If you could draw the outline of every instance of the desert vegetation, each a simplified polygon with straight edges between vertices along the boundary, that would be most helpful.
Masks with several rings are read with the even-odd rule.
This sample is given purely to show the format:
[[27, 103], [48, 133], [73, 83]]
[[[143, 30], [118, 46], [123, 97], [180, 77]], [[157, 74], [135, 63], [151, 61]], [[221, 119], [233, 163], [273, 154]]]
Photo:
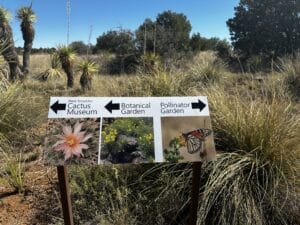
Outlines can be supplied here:
[[[89, 45], [75, 43], [52, 49], [52, 54], [30, 54], [30, 41], [24, 47], [30, 55], [30, 64], [20, 67], [16, 50], [13, 46], [13, 36], [9, 23], [7, 10], [0, 8], [0, 37], [3, 59], [0, 66], [0, 224], [59, 224], [63, 223], [55, 168], [43, 165], [42, 157], [46, 135], [49, 96], [171, 96], [208, 95], [212, 124], [217, 152], [217, 161], [203, 163], [197, 224], [233, 224], [284, 225], [299, 224], [300, 198], [300, 71], [299, 18], [295, 1], [246, 1], [240, 2], [235, 11], [235, 16], [227, 22], [231, 33], [232, 43], [215, 38], [205, 38], [198, 34], [190, 35], [191, 26], [186, 15], [169, 11], [160, 13], [155, 21], [148, 19], [135, 31], [123, 30], [108, 31], [98, 37], [96, 44], [87, 55]], [[159, 225], [186, 224], [189, 216], [191, 180], [191, 163], [174, 163], [181, 159], [177, 151], [181, 140], [174, 138], [166, 151], [169, 163], [160, 164], [84, 166], [73, 165], [68, 167], [75, 224], [155, 224]], [[134, 150], [141, 152], [151, 161], [153, 146], [151, 122], [142, 119], [131, 121], [125, 120], [107, 120], [103, 131], [108, 150], [116, 155], [123, 147], [121, 137], [132, 136], [143, 148]], [[273, 27], [291, 16], [296, 23], [288, 23], [295, 29], [272, 32], [266, 38], [260, 30]], [[244, 15], [255, 24], [256, 15], [265, 15], [259, 25], [244, 31]], [[120, 138], [119, 146], [110, 146], [110, 140]], [[62, 127], [56, 125], [52, 132], [62, 133]], [[84, 143], [93, 146], [95, 141], [92, 137]], [[138, 129], [129, 130], [133, 123], [139, 123]], [[145, 137], [139, 135], [139, 129], [147, 130]], [[69, 160], [91, 160], [72, 156]], [[277, 18], [277, 13], [290, 16]], [[84, 127], [91, 134], [93, 127]], [[51, 141], [51, 146], [55, 145], [56, 139]], [[65, 160], [63, 151], [60, 160]], [[28, 75], [23, 80], [23, 72]], [[281, 49], [282, 44], [289, 47]], [[74, 120], [70, 126], [76, 126]], [[97, 158], [93, 155], [86, 158]], [[252, 31], [255, 35], [248, 36]]]

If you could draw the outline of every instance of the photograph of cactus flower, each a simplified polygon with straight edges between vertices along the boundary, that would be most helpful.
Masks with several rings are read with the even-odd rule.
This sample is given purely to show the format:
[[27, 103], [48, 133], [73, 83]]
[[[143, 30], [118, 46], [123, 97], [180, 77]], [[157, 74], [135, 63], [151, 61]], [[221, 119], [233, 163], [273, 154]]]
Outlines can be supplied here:
[[163, 146], [164, 152], [164, 157], [165, 161], [170, 162], [180, 162], [193, 161], [214, 160], [216, 156], [215, 147], [213, 138], [213, 134], [211, 126], [211, 122], [209, 117], [166, 117], [161, 119], [162, 127]]
[[101, 151], [100, 155], [102, 164], [114, 164], [133, 163], [137, 164], [142, 163], [154, 162], [155, 157], [154, 150], [153, 118], [104, 118], [103, 121], [101, 136]]
[[76, 164], [86, 164], [90, 165], [97, 164], [98, 160], [99, 142], [100, 123], [100, 119], [51, 119], [48, 123], [46, 143], [46, 148], [44, 152], [44, 158], [45, 164], [53, 165]]

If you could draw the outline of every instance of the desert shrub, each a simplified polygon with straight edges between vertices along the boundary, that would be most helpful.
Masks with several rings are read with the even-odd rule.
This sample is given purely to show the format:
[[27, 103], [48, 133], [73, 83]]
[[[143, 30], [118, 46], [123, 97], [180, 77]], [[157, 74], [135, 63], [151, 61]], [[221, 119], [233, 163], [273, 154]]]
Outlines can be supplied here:
[[21, 153], [16, 155], [12, 154], [8, 147], [4, 150], [1, 146], [1, 142], [0, 144], [0, 163], [1, 161], [0, 170], [0, 178], [1, 176], [0, 184], [2, 180], [2, 182], [6, 183], [16, 191], [20, 193], [24, 191], [25, 185], [24, 187], [25, 168], [25, 164], [26, 163], [22, 162], [22, 157]]
[[177, 224], [186, 224], [186, 212], [188, 200], [190, 180], [190, 166], [186, 164], [160, 164], [160, 166], [150, 165], [143, 165], [86, 167], [71, 167], [70, 171], [71, 189], [74, 214], [76, 224], [94, 223], [97, 224], [135, 224], [139, 225], [148, 224], [150, 220], [152, 224], [162, 225]]
[[114, 54], [107, 52], [102, 52], [95, 55], [89, 55], [89, 58], [96, 63], [99, 67], [99, 73], [102, 74], [109, 74], [110, 66], [110, 62], [113, 61], [116, 56]]
[[8, 84], [2, 85], [4, 81], [0, 81], [0, 86], [5, 87], [0, 89], [0, 135], [2, 135], [11, 141], [16, 144], [25, 138], [25, 130], [35, 125], [39, 120], [39, 97], [32, 97], [30, 92], [26, 91], [18, 84], [14, 84], [12, 85]]
[[150, 74], [144, 74], [140, 75], [136, 81], [135, 85], [130, 86], [134, 89], [141, 87], [139, 95], [146, 96], [177, 96], [188, 95], [196, 85], [188, 79], [186, 75], [177, 71], [175, 72], [168, 72], [161, 70], [157, 70]]
[[294, 98], [299, 99], [300, 99], [300, 55], [295, 56], [297, 57], [288, 57], [279, 59], [279, 62], [277, 66], [279, 68], [279, 72], [283, 75], [283, 81], [288, 91]]
[[253, 55], [247, 59], [245, 63], [245, 67], [248, 72], [254, 73], [266, 70], [267, 69], [268, 69], [271, 64], [270, 62], [271, 60], [264, 57], [265, 56], [257, 55]]
[[160, 69], [162, 65], [160, 64], [162, 64], [161, 60], [159, 56], [154, 54], [155, 53], [147, 53], [146, 55], [142, 55], [140, 61], [140, 70], [144, 73], [151, 73]]
[[187, 72], [188, 76], [188, 80], [190, 83], [194, 83], [195, 85], [200, 86], [211, 84], [220, 81], [224, 75], [226, 66], [225, 65], [221, 60], [217, 58], [214, 52], [202, 52], [197, 55], [196, 55], [188, 66], [188, 70]]
[[298, 219], [297, 213], [299, 209], [299, 173], [300, 139], [299, 133], [300, 129], [300, 116], [294, 113], [290, 103], [276, 98], [270, 99], [241, 97], [238, 93], [234, 94], [229, 94], [220, 87], [210, 88], [207, 93], [209, 97], [213, 124], [217, 147], [223, 151], [218, 157], [217, 161], [207, 168], [209, 174], [201, 201], [198, 224], [296, 224]]
[[93, 222], [99, 224], [135, 224], [135, 217], [131, 212], [134, 205], [129, 196], [133, 194], [129, 186], [130, 179], [138, 178], [138, 173], [140, 166], [122, 167], [116, 166], [86, 167], [80, 166], [82, 167], [70, 167], [70, 175], [74, 215], [76, 224], [83, 224], [86, 222]]
[[138, 64], [138, 56], [135, 54], [132, 54], [128, 55], [118, 55], [109, 62], [108, 66], [109, 74], [122, 74], [126, 73], [127, 74], [131, 74], [135, 72], [137, 68]]

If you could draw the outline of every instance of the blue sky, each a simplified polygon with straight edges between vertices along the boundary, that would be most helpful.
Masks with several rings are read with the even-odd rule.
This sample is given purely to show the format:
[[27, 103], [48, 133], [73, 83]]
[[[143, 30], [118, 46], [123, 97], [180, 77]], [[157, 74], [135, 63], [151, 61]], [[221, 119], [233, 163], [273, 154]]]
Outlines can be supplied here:
[[[88, 42], [90, 27], [93, 27], [91, 42], [94, 44], [97, 37], [107, 30], [114, 29], [118, 27], [126, 28], [134, 30], [147, 18], [155, 19], [158, 13], [168, 10], [185, 14], [191, 22], [193, 28], [192, 33], [200, 32], [203, 37], [209, 37], [229, 38], [228, 28], [226, 26], [226, 20], [234, 15], [234, 7], [238, 4], [239, 0], [71, 0], [71, 23], [70, 42], [78, 40]], [[38, 20], [36, 24], [36, 37], [34, 43], [34, 48], [43, 47], [54, 47], [60, 44], [65, 44], [67, 41], [67, 29], [66, 0], [34, 0], [33, 7], [38, 16]], [[32, 0], [0, 0], [0, 5], [6, 7], [15, 15], [16, 10], [22, 5], [29, 5]], [[11, 23], [14, 31], [14, 38], [17, 46], [23, 46], [23, 41], [19, 26], [19, 22], [14, 18]]]

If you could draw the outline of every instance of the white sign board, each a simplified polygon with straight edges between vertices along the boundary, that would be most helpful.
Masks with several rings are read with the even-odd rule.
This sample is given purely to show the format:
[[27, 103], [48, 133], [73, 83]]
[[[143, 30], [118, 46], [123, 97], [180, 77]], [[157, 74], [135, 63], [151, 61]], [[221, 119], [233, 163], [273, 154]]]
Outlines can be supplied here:
[[211, 160], [215, 158], [215, 150], [208, 105], [207, 96], [192, 96], [190, 97], [51, 97], [48, 117], [49, 121], [44, 159], [46, 164], [56, 165], [69, 164], [95, 164], [126, 163], [173, 162]]

